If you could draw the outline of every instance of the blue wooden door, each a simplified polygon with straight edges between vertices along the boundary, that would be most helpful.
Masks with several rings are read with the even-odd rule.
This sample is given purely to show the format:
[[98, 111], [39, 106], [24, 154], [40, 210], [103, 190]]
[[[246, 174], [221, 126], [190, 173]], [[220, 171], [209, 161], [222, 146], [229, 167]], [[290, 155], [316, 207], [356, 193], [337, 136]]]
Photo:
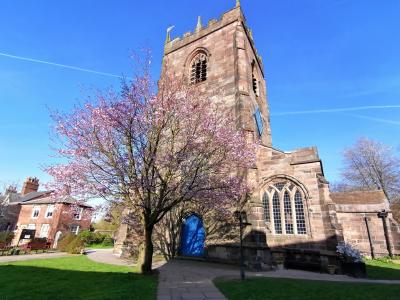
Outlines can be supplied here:
[[184, 256], [201, 257], [204, 253], [205, 231], [201, 218], [195, 215], [190, 215], [185, 221], [183, 225], [181, 239], [180, 255]]

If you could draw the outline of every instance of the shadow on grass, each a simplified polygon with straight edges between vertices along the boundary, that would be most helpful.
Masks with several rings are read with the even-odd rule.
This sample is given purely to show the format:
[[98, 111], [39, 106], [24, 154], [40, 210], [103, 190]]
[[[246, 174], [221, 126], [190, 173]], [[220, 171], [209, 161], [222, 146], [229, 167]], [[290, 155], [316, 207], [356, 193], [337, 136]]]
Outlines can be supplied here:
[[48, 268], [27, 266], [11, 265], [0, 265], [0, 300], [25, 299], [83, 299], [87, 300], [94, 299], [155, 299], [156, 291], [156, 277], [152, 276], [143, 276], [130, 272], [121, 273], [117, 272], [99, 272], [87, 270], [83, 271], [63, 270]]

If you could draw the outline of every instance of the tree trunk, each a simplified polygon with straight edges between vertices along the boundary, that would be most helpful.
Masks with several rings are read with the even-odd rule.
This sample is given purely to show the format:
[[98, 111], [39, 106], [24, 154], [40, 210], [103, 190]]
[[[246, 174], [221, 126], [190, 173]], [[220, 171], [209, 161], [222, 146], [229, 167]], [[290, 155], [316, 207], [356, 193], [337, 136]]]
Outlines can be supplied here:
[[153, 249], [152, 234], [153, 230], [153, 226], [145, 226], [144, 237], [144, 248], [143, 261], [141, 266], [141, 270], [142, 274], [151, 274], [152, 272], [152, 267]]

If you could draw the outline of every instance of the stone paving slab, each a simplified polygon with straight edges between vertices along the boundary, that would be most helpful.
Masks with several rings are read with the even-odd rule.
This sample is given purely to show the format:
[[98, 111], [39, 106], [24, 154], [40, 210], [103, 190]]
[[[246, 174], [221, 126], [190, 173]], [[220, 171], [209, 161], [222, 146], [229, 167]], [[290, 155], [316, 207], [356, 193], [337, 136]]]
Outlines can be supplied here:
[[49, 253], [29, 254], [20, 255], [4, 256], [0, 256], [0, 263], [6, 263], [10, 262], [23, 261], [41, 259], [46, 259], [57, 258], [66, 257], [70, 256], [66, 253], [55, 252], [53, 253]]

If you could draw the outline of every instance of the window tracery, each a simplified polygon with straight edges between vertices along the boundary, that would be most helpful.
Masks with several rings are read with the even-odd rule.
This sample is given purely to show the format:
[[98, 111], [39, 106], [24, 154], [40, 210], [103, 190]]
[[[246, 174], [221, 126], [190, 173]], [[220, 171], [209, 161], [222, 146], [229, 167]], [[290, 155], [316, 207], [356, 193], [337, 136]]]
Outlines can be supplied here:
[[289, 180], [281, 180], [276, 180], [266, 187], [262, 197], [262, 202], [264, 210], [264, 219], [266, 223], [269, 223], [274, 234], [299, 235], [307, 234], [307, 229], [304, 205], [303, 201], [305, 200], [301, 188]]

